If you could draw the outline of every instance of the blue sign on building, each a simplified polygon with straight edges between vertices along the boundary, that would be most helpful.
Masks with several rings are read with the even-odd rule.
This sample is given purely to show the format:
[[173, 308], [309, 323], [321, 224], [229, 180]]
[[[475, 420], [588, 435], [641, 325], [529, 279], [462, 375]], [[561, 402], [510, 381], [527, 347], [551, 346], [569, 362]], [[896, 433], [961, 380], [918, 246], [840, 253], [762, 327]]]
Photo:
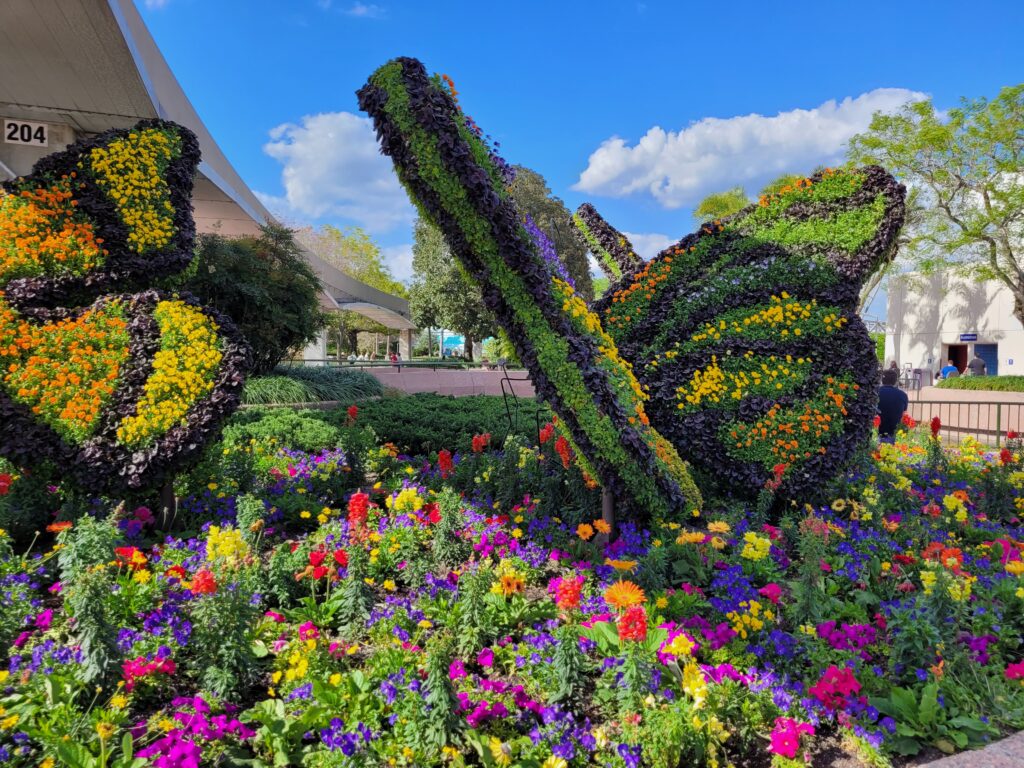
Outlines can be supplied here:
[[977, 340], [977, 333], [963, 333], [965, 334], [960, 334], [959, 339], [962, 342], [971, 342]]

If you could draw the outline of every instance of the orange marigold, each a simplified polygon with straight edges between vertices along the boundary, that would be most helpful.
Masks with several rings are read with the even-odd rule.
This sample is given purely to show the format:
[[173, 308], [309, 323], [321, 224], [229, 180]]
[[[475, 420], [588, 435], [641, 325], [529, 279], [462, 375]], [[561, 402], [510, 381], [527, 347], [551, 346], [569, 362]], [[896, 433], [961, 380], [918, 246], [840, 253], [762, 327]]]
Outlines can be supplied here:
[[647, 600], [644, 591], [638, 585], [630, 581], [621, 580], [611, 585], [604, 591], [603, 596], [607, 604], [617, 609], [622, 610], [634, 605], [642, 604]]

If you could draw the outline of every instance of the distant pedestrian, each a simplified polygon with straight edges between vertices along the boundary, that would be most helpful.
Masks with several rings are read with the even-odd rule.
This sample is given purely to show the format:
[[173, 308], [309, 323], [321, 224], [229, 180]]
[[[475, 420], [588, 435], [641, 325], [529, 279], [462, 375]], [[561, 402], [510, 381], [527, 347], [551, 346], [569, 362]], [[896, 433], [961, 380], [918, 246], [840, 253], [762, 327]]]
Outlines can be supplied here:
[[960, 371], [954, 364], [953, 360], [947, 360], [947, 365], [941, 369], [940, 374], [943, 379], [954, 378], [960, 376]]
[[879, 400], [878, 409], [880, 420], [878, 429], [880, 440], [884, 442], [892, 442], [895, 436], [895, 431], [908, 407], [909, 399], [907, 394], [896, 386], [898, 379], [898, 371], [891, 369], [886, 369], [882, 374], [878, 395]]
[[975, 353], [974, 357], [969, 362], [967, 366], [971, 376], [985, 376], [987, 373], [987, 369], [984, 360]]

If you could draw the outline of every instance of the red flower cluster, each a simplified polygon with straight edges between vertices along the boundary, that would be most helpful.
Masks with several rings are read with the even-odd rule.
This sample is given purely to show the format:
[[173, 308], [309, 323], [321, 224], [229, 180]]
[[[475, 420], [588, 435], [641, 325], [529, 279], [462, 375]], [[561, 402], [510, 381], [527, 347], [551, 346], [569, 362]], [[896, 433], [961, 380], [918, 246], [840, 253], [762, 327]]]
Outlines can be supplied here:
[[7, 495], [13, 482], [13, 476], [7, 473], [0, 473], [0, 496]]
[[902, 423], [906, 428], [912, 429], [917, 426], [917, 421], [912, 418], [909, 413], [904, 413], [902, 417]]
[[572, 459], [572, 451], [568, 442], [564, 436], [559, 436], [555, 443], [555, 450], [558, 454], [562, 462], [563, 468], [568, 469], [569, 466]]
[[554, 580], [555, 604], [563, 611], [577, 608], [580, 604], [581, 592], [584, 581], [584, 576], [578, 576], [571, 578], [564, 577]]
[[118, 547], [114, 549], [118, 564], [123, 567], [127, 567], [131, 570], [135, 571], [145, 567], [147, 563], [147, 556], [136, 547], [132, 546], [126, 547]]
[[848, 697], [859, 692], [862, 685], [856, 680], [852, 671], [846, 667], [841, 669], [831, 664], [816, 685], [810, 687], [809, 692], [829, 710], [833, 711], [845, 707], [848, 702]]
[[616, 622], [619, 636], [621, 640], [643, 641], [647, 634], [647, 621], [646, 612], [643, 605], [631, 605], [626, 611], [619, 616]]
[[932, 419], [930, 423], [931, 434], [933, 438], [937, 437], [941, 428], [941, 421], [939, 417], [935, 415]]
[[930, 543], [922, 552], [923, 559], [937, 562], [945, 568], [959, 575], [963, 564], [963, 553], [959, 548], [947, 547], [942, 543], [936, 541]]
[[359, 409], [356, 405], [352, 405], [348, 407], [347, 412], [348, 419], [350, 424], [354, 423], [358, 417], [358, 413]]
[[446, 479], [453, 469], [454, 465], [451, 452], [446, 449], [442, 449], [438, 454], [438, 466], [441, 473], [442, 479]]
[[350, 535], [360, 532], [365, 527], [368, 516], [369, 502], [369, 495], [358, 491], [350, 496], [347, 507], [348, 511], [348, 520]]
[[[333, 577], [337, 576], [337, 571], [332, 567], [324, 565], [327, 555], [326, 550], [314, 550], [309, 553], [309, 566], [304, 573], [299, 575], [298, 579], [305, 575], [312, 576], [313, 579], [318, 580], [328, 576]], [[337, 549], [332, 554], [332, 560], [341, 568], [347, 567], [348, 563], [347, 553], [342, 549]]]
[[1013, 454], [1008, 448], [1003, 448], [1000, 452], [1000, 461], [1003, 466], [1013, 463]]
[[201, 569], [195, 573], [190, 586], [191, 591], [196, 594], [214, 594], [217, 590], [217, 583], [214, 575], [209, 569]]
[[539, 437], [539, 441], [541, 445], [546, 444], [552, 437], [554, 433], [554, 424], [549, 422], [540, 430]]
[[491, 437], [491, 433], [485, 433], [483, 434], [474, 435], [472, 439], [472, 451], [475, 453], [482, 453], [489, 445]]
[[176, 663], [171, 658], [162, 658], [151, 661], [147, 661], [145, 657], [141, 656], [134, 659], [123, 662], [122, 668], [126, 691], [131, 692], [139, 679], [158, 672], [169, 675], [174, 674], [176, 670]]

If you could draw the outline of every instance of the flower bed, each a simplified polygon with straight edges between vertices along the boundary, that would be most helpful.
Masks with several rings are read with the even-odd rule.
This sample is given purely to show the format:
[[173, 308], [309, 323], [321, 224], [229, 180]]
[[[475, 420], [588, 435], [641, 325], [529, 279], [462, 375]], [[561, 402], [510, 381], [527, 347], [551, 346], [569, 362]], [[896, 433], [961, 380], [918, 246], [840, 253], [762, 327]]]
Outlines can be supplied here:
[[[926, 425], [873, 454], [831, 487], [829, 505], [793, 507], [773, 526], [742, 506], [709, 507], [686, 520], [662, 520], [642, 529], [627, 524], [610, 544], [597, 497], [577, 468], [562, 462], [553, 428], [544, 428], [540, 447], [516, 438], [500, 450], [482, 433], [466, 452], [408, 456], [370, 441], [355, 409], [334, 437], [347, 448], [303, 452], [237, 435], [180, 482], [183, 519], [195, 531], [166, 537], [147, 508], [102, 510], [65, 522], [62, 512], [27, 557], [0, 537], [0, 643], [10, 648], [1, 673], [0, 758], [14, 765], [129, 765], [190, 766], [229, 764], [534, 766], [797, 765], [823, 748], [844, 750], [853, 763], [880, 765], [929, 748], [950, 751], [978, 745], [1024, 723], [1024, 614], [1023, 467], [1017, 442], [994, 456], [972, 442], [944, 452]], [[0, 468], [0, 519], [20, 504], [56, 510], [64, 493]]]

